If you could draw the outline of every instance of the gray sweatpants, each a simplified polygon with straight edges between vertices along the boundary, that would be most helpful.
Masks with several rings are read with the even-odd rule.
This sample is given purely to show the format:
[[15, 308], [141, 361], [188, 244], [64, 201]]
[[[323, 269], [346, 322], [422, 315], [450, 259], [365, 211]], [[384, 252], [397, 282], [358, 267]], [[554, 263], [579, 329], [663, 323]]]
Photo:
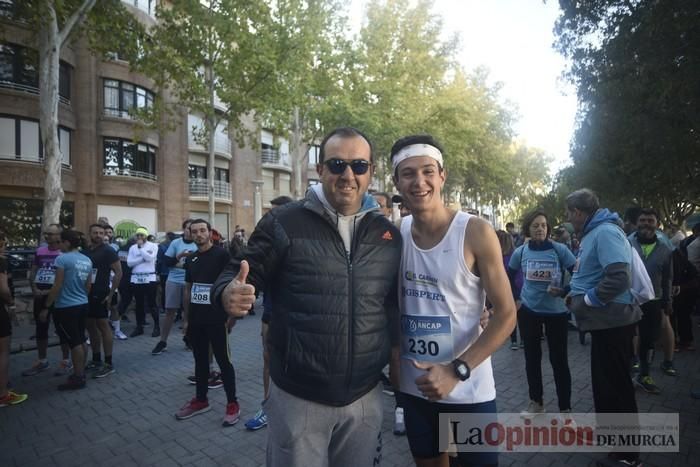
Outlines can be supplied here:
[[347, 406], [337, 407], [320, 404], [296, 397], [284, 391], [271, 382], [269, 398], [265, 404], [265, 410], [268, 416], [267, 467], [322, 467], [326, 466], [339, 467], [369, 467], [381, 465], [381, 430], [382, 422], [381, 385], [378, 385], [366, 395]]

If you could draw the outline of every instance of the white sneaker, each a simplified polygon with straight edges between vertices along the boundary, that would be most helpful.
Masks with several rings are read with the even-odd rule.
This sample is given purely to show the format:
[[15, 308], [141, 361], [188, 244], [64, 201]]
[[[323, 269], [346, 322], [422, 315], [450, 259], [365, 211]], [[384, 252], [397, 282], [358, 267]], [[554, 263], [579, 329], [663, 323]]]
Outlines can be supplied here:
[[575, 430], [577, 427], [577, 425], [575, 421], [571, 416], [571, 411], [570, 409], [568, 410], [560, 411], [558, 418], [562, 425], [562, 427], [569, 427]]
[[406, 430], [404, 420], [404, 411], [402, 407], [397, 407], [395, 410], [395, 421], [393, 431], [394, 435], [406, 435]]
[[531, 400], [528, 405], [526, 409], [520, 412], [520, 415], [522, 418], [529, 419], [541, 414], [545, 413], [544, 405]]
[[128, 336], [124, 334], [121, 330], [118, 330], [114, 332], [114, 337], [120, 340], [124, 340], [128, 339]]

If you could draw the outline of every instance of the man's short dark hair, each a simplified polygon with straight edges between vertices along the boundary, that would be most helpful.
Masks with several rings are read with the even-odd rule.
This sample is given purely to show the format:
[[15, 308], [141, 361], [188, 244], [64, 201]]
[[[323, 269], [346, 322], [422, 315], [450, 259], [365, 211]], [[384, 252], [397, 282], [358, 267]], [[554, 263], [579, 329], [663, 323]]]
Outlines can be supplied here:
[[288, 203], [294, 201], [291, 197], [284, 195], [275, 198], [270, 201], [270, 204], [274, 206], [281, 206]]
[[515, 226], [513, 222], [509, 222], [507, 223], [506, 224], [506, 229], [511, 228], [515, 229]]
[[597, 195], [591, 190], [587, 188], [583, 188], [570, 193], [566, 198], [566, 206], [568, 210], [577, 209], [589, 215], [595, 213], [600, 207], [600, 203]]
[[639, 216], [641, 214], [642, 208], [637, 206], [633, 206], [627, 208], [624, 213], [623, 219], [624, 221], [632, 224], [636, 224]]
[[658, 222], [660, 219], [658, 212], [655, 209], [651, 208], [641, 208], [638, 215], [636, 220], [638, 220], [641, 215], [654, 216]]
[[109, 229], [113, 231], [114, 230], [112, 226], [108, 224], [102, 224], [103, 228], [105, 229]]
[[[415, 144], [425, 144], [433, 146], [439, 150], [440, 152], [444, 154], [444, 150], [442, 146], [432, 135], [426, 134], [417, 134], [403, 137], [396, 141], [392, 147], [390, 152], [392, 160], [399, 151], [405, 147]], [[438, 169], [443, 170], [442, 165]]]
[[387, 208], [391, 208], [393, 207], [392, 196], [389, 194], [385, 192], [375, 192], [371, 194], [374, 196], [380, 196], [385, 198], [386, 202], [386, 206]]
[[104, 230], [106, 225], [98, 223], [94, 223], [89, 226], [88, 232], [91, 232], [94, 227], [96, 227]]
[[323, 139], [320, 145], [319, 154], [319, 163], [322, 164], [325, 159], [325, 146], [329, 139], [335, 136], [346, 139], [348, 138], [359, 137], [363, 138], [368, 144], [370, 149], [370, 162], [373, 162], [373, 145], [367, 136], [358, 129], [351, 127], [339, 127], [328, 133]]
[[[188, 223], [190, 227], [193, 224], [197, 224], [202, 223], [206, 224], [208, 232], [209, 231], [211, 231], [211, 226], [209, 222], [201, 218], [197, 218], [199, 219], [189, 220], [188, 219], [189, 222]], [[184, 224], [183, 227], [184, 229]]]

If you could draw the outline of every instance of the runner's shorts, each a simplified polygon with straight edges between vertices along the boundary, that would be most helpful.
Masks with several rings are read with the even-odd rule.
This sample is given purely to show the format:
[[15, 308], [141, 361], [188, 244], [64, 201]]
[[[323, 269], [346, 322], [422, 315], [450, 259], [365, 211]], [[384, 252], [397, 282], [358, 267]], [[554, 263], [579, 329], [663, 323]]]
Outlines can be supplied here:
[[88, 312], [88, 303], [83, 305], [61, 308], [54, 308], [53, 310], [56, 327], [56, 331], [59, 337], [61, 344], [67, 344], [72, 348], [85, 343], [85, 323]]
[[178, 309], [182, 307], [183, 303], [183, 296], [185, 285], [176, 283], [167, 280], [165, 288], [165, 309]]

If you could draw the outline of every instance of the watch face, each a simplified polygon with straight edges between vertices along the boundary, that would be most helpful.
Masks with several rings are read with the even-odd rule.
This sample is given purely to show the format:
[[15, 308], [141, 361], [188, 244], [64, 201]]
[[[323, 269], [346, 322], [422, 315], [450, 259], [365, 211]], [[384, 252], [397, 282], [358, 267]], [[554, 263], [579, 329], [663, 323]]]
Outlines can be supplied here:
[[453, 364], [456, 373], [460, 380], [463, 381], [467, 380], [469, 377], [469, 369], [465, 363], [460, 361], [454, 361]]
[[462, 377], [465, 377], [467, 374], [467, 370], [465, 365], [463, 364], [459, 364], [457, 367], [457, 369], [459, 373]]

